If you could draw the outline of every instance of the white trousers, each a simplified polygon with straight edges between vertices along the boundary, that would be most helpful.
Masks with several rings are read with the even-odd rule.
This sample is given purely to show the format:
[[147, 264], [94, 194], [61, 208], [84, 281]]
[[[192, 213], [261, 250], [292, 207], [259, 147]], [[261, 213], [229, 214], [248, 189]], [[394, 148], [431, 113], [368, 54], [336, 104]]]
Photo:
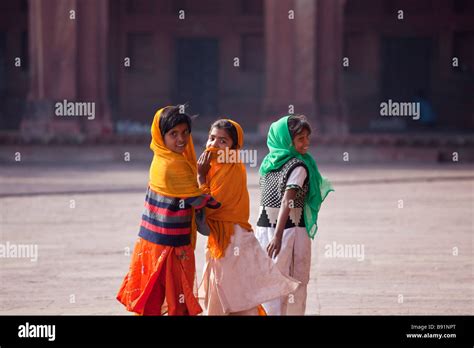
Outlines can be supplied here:
[[[282, 297], [264, 303], [263, 306], [268, 315], [305, 315], [307, 292], [307, 286], [310, 277], [311, 257], [311, 240], [307, 233], [306, 228], [298, 227], [284, 230], [282, 238], [282, 244], [280, 252], [273, 260], [282, 274], [289, 276], [301, 282], [297, 289], [287, 296]], [[273, 238], [275, 230], [274, 228], [260, 227], [256, 227], [255, 235], [265, 252], [268, 245]]]

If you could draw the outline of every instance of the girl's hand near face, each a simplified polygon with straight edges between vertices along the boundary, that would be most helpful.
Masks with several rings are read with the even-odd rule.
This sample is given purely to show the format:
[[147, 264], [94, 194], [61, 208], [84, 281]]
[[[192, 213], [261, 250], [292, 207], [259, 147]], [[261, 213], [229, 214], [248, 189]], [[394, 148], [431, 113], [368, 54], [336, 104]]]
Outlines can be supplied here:
[[211, 159], [211, 152], [207, 151], [202, 153], [197, 162], [198, 179], [199, 185], [201, 185], [205, 183], [207, 174], [209, 172]]

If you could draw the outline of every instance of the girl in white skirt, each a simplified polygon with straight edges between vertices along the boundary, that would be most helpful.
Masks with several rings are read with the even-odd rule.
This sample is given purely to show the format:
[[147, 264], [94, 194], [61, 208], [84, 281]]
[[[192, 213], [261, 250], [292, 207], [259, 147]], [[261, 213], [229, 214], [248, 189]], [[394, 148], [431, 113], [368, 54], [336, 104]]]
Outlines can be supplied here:
[[240, 160], [240, 151], [243, 145], [243, 131], [239, 124], [229, 119], [222, 119], [212, 123], [205, 151], [198, 160], [198, 181], [202, 190], [213, 195], [222, 205], [219, 209], [205, 209], [205, 218], [210, 231], [206, 253], [206, 264], [204, 268], [203, 277], [199, 290], [199, 296], [203, 301], [208, 315], [265, 315], [261, 303], [284, 296], [296, 290], [298, 283], [281, 273], [264, 251], [260, 247], [249, 223], [249, 196], [247, 188], [247, 179], [245, 166]]

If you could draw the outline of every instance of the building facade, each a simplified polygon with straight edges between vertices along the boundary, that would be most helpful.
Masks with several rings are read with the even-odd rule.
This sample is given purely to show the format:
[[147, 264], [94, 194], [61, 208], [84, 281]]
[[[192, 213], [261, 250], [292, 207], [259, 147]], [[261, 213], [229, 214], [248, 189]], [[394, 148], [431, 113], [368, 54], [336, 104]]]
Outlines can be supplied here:
[[[401, 101], [425, 100], [435, 115], [435, 131], [474, 131], [474, 2], [467, 0], [264, 0], [19, 0], [0, 3], [0, 129], [40, 136], [46, 132], [49, 136], [79, 134], [91, 137], [114, 133], [117, 122], [127, 120], [148, 124], [157, 108], [164, 105], [188, 102], [190, 112], [200, 114], [204, 124], [220, 116], [234, 117], [251, 130], [265, 130], [271, 120], [290, 112], [307, 114], [320, 132], [335, 135], [352, 133], [425, 131], [410, 120], [380, 118], [380, 103], [388, 100]], [[53, 105], [63, 100], [95, 103], [95, 119], [56, 117]]]

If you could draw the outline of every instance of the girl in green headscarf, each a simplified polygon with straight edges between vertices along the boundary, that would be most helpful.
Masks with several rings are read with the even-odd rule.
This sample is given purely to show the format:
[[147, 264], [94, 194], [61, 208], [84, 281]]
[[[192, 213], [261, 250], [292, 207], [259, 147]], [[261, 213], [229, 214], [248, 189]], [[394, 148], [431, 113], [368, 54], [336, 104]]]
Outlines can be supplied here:
[[268, 135], [267, 144], [270, 152], [264, 159], [260, 167], [260, 179], [261, 197], [259, 217], [255, 234], [261, 245], [274, 260], [282, 273], [298, 280], [302, 283], [295, 292], [289, 296], [268, 302], [263, 305], [268, 315], [283, 315], [288, 314], [303, 315], [306, 307], [307, 286], [310, 274], [311, 258], [311, 241], [314, 237], [318, 229], [317, 220], [320, 207], [329, 192], [333, 190], [330, 183], [319, 173], [315, 160], [308, 151], [310, 143], [311, 127], [304, 115], [292, 115], [283, 117], [271, 125]]

